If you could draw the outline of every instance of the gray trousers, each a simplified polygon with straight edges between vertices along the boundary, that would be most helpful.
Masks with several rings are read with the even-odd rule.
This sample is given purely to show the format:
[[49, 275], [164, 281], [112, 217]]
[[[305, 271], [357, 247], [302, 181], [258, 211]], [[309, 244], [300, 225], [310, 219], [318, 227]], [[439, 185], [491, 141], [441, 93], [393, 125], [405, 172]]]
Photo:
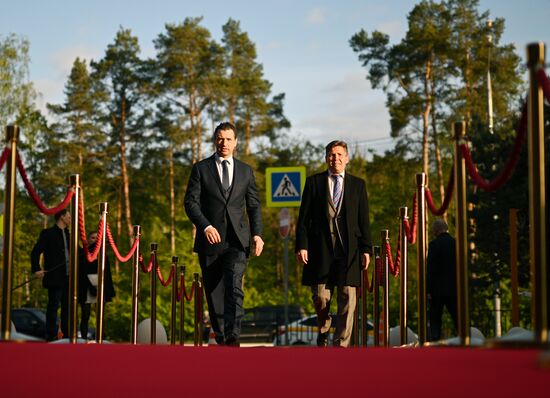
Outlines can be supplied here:
[[[335, 317], [335, 330], [333, 340], [333, 345], [337, 347], [348, 347], [350, 343], [352, 333], [356, 303], [356, 288], [352, 286], [336, 286], [337, 311]], [[332, 318], [330, 314], [330, 304], [333, 292], [333, 289], [324, 284], [320, 284], [311, 286], [313, 303], [317, 314], [319, 331], [321, 333], [325, 333], [330, 330], [332, 323]]]

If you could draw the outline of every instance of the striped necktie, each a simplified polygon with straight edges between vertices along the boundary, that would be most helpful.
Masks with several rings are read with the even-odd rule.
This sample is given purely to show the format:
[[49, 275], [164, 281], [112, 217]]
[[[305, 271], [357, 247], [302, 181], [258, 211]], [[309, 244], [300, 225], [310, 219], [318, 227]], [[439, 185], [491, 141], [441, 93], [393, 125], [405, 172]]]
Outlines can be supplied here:
[[342, 177], [339, 175], [332, 175], [333, 181], [334, 181], [333, 188], [333, 203], [335, 208], [337, 209], [339, 205], [341, 199], [342, 193], [342, 180], [341, 182]]

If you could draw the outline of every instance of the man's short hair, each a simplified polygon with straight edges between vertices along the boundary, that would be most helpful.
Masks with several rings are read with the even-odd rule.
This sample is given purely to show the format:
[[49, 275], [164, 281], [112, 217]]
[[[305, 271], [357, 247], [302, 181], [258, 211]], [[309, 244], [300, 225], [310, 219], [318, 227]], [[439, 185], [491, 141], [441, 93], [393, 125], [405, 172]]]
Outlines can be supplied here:
[[219, 132], [227, 130], [232, 130], [234, 133], [235, 139], [237, 139], [237, 130], [234, 124], [233, 124], [229, 122], [221, 122], [215, 129], [213, 135], [213, 141], [216, 141]]
[[68, 212], [67, 208], [65, 208], [54, 214], [54, 217], [56, 222], [64, 215]]
[[446, 222], [442, 219], [437, 219], [432, 223], [431, 228], [432, 233], [436, 236], [440, 234], [448, 231], [448, 226]]
[[346, 142], [339, 140], [336, 140], [332, 141], [326, 146], [325, 151], [326, 154], [324, 155], [327, 157], [332, 149], [335, 147], [339, 146], [344, 148], [346, 154], [348, 154], [348, 147]]

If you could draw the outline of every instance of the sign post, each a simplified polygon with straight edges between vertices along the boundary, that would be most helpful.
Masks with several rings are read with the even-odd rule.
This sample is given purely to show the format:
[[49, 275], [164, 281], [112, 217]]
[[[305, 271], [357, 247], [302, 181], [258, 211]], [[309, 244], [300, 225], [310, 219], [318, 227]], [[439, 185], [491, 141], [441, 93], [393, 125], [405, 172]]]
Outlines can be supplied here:
[[285, 331], [284, 344], [288, 346], [288, 329], [289, 321], [288, 304], [289, 298], [288, 255], [288, 247], [291, 219], [288, 207], [298, 207], [300, 206], [306, 175], [305, 167], [301, 166], [297, 167], [275, 167], [266, 169], [266, 195], [268, 207], [282, 207], [279, 213], [279, 233], [284, 243], [284, 251], [283, 255], [284, 267], [284, 273], [283, 282], [285, 303], [284, 304], [284, 315]]

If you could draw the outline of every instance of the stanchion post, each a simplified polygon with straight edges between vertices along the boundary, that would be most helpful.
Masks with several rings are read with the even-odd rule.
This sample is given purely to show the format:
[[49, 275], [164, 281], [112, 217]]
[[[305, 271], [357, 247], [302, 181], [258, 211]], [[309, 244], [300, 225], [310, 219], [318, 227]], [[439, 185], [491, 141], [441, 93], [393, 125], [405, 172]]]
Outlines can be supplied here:
[[97, 301], [96, 305], [97, 310], [96, 315], [96, 342], [102, 345], [103, 338], [104, 322], [104, 283], [105, 279], [106, 257], [107, 229], [107, 225], [108, 203], [103, 201], [100, 205], [100, 211], [103, 222], [103, 237], [101, 243], [100, 255], [97, 272], [98, 276], [97, 295], [96, 297]]
[[184, 345], [185, 332], [184, 328], [185, 310], [185, 304], [186, 300], [184, 283], [185, 285], [185, 266], [180, 266], [180, 275], [181, 285], [180, 289], [182, 290], [180, 306], [179, 329], [179, 344]]
[[153, 255], [153, 265], [151, 271], [151, 278], [150, 282], [151, 290], [151, 302], [150, 317], [151, 321], [150, 326], [150, 344], [156, 344], [156, 298], [157, 276], [156, 274], [157, 270], [157, 255], [158, 243], [151, 243], [150, 247]]
[[[362, 300], [361, 311], [361, 329], [362, 335], [361, 333], [362, 338], [361, 342], [363, 347], [367, 347], [368, 335], [367, 306], [368, 302], [367, 297], [368, 294], [367, 285], [364, 278], [368, 278], [368, 270], [363, 270], [361, 274], [362, 278], [361, 279], [361, 289], [362, 297], [361, 295]], [[371, 262], [370, 266], [375, 268], [374, 264]]]
[[426, 178], [426, 173], [416, 173], [417, 218], [417, 267], [418, 279], [417, 283], [418, 319], [418, 329], [419, 343], [422, 347], [427, 340], [427, 325], [426, 284], [426, 200], [425, 196]]
[[382, 257], [382, 267], [384, 275], [384, 293], [383, 300], [384, 342], [384, 347], [389, 347], [389, 332], [390, 328], [389, 323], [389, 273], [389, 261], [388, 257], [392, 255], [386, 251], [387, 245], [385, 244], [389, 243], [389, 232], [386, 228], [386, 230], [381, 230], [381, 239], [382, 247], [381, 245]]
[[2, 341], [10, 340], [11, 324], [11, 306], [13, 275], [14, 237], [16, 174], [17, 141], [19, 133], [19, 126], [10, 125], [5, 128], [7, 146], [10, 150], [6, 165], [6, 173], [4, 211], [4, 231], [3, 254], [2, 308], [1, 315]]
[[194, 318], [194, 346], [199, 346], [199, 320], [200, 302], [199, 304], [200, 299], [199, 295], [200, 293], [199, 284], [200, 284], [199, 280], [199, 276], [198, 272], [193, 274], [194, 278], [193, 280], [194, 288], [194, 307], [195, 311]]
[[466, 123], [463, 121], [454, 123], [453, 128], [455, 143], [455, 150], [454, 157], [455, 161], [454, 170], [454, 176], [456, 187], [455, 191], [456, 215], [456, 233], [457, 237], [456, 242], [457, 300], [458, 330], [460, 344], [466, 346], [470, 345], [469, 295], [468, 281], [469, 277], [468, 256], [467, 223], [466, 170], [465, 160], [461, 152], [460, 145], [465, 141], [466, 127]]
[[400, 280], [400, 305], [399, 309], [400, 327], [400, 344], [404, 345], [408, 344], [407, 307], [407, 293], [408, 271], [408, 243], [405, 228], [405, 222], [409, 219], [407, 214], [408, 208], [406, 207], [400, 207], [400, 220], [399, 231], [400, 241], [399, 243], [401, 259]]
[[373, 302], [374, 333], [374, 346], [377, 347], [380, 345], [380, 338], [379, 327], [380, 319], [379, 296], [379, 270], [377, 266], [377, 261], [380, 257], [380, 246], [373, 246], [374, 259], [374, 263], [375, 269], [374, 268], [373, 287], [373, 293], [374, 297]]
[[199, 346], [203, 346], [203, 334], [202, 334], [204, 326], [204, 321], [203, 323], [204, 317], [204, 290], [202, 276], [199, 276]]
[[[68, 332], [71, 343], [77, 343], [78, 331], [77, 327], [78, 319], [77, 311], [78, 305], [78, 276], [79, 258], [78, 231], [80, 195], [80, 176], [76, 174], [69, 177], [69, 183], [74, 192], [71, 202], [70, 213], [71, 217], [69, 251], [69, 291], [68, 296], [69, 300], [68, 307], [68, 324], [69, 328]], [[86, 339], [86, 335], [81, 337]]]
[[178, 258], [177, 256], [173, 256], [172, 259], [171, 272], [173, 272], [174, 277], [172, 282], [171, 299], [171, 310], [170, 333], [171, 345], [175, 345], [176, 341], [176, 333], [177, 311], [177, 299], [178, 281], [176, 277]]
[[518, 209], [511, 208], [509, 211], [509, 228], [510, 250], [510, 258], [511, 290], [511, 323], [513, 327], [519, 327], [519, 304], [518, 285], [519, 287], [518, 278], [518, 250], [517, 227], [517, 215]]
[[537, 73], [539, 69], [544, 67], [545, 57], [545, 46], [543, 42], [532, 43], [527, 46], [527, 61], [529, 69], [530, 81], [528, 103], [528, 148], [529, 158], [528, 162], [529, 176], [529, 232], [532, 299], [531, 297], [532, 319], [535, 335], [535, 343], [540, 344], [548, 343], [548, 293], [547, 278], [548, 266], [547, 262], [546, 217], [546, 202], [545, 191], [546, 187], [545, 164], [544, 103], [542, 87], [538, 82]]
[[[137, 332], [138, 328], [139, 308], [139, 279], [140, 257], [140, 241], [138, 240], [134, 254], [132, 264], [133, 264], [132, 271], [132, 300], [131, 331], [131, 344], [137, 344]], [[134, 240], [139, 239], [141, 234], [141, 225], [134, 225], [133, 229], [134, 233]]]

